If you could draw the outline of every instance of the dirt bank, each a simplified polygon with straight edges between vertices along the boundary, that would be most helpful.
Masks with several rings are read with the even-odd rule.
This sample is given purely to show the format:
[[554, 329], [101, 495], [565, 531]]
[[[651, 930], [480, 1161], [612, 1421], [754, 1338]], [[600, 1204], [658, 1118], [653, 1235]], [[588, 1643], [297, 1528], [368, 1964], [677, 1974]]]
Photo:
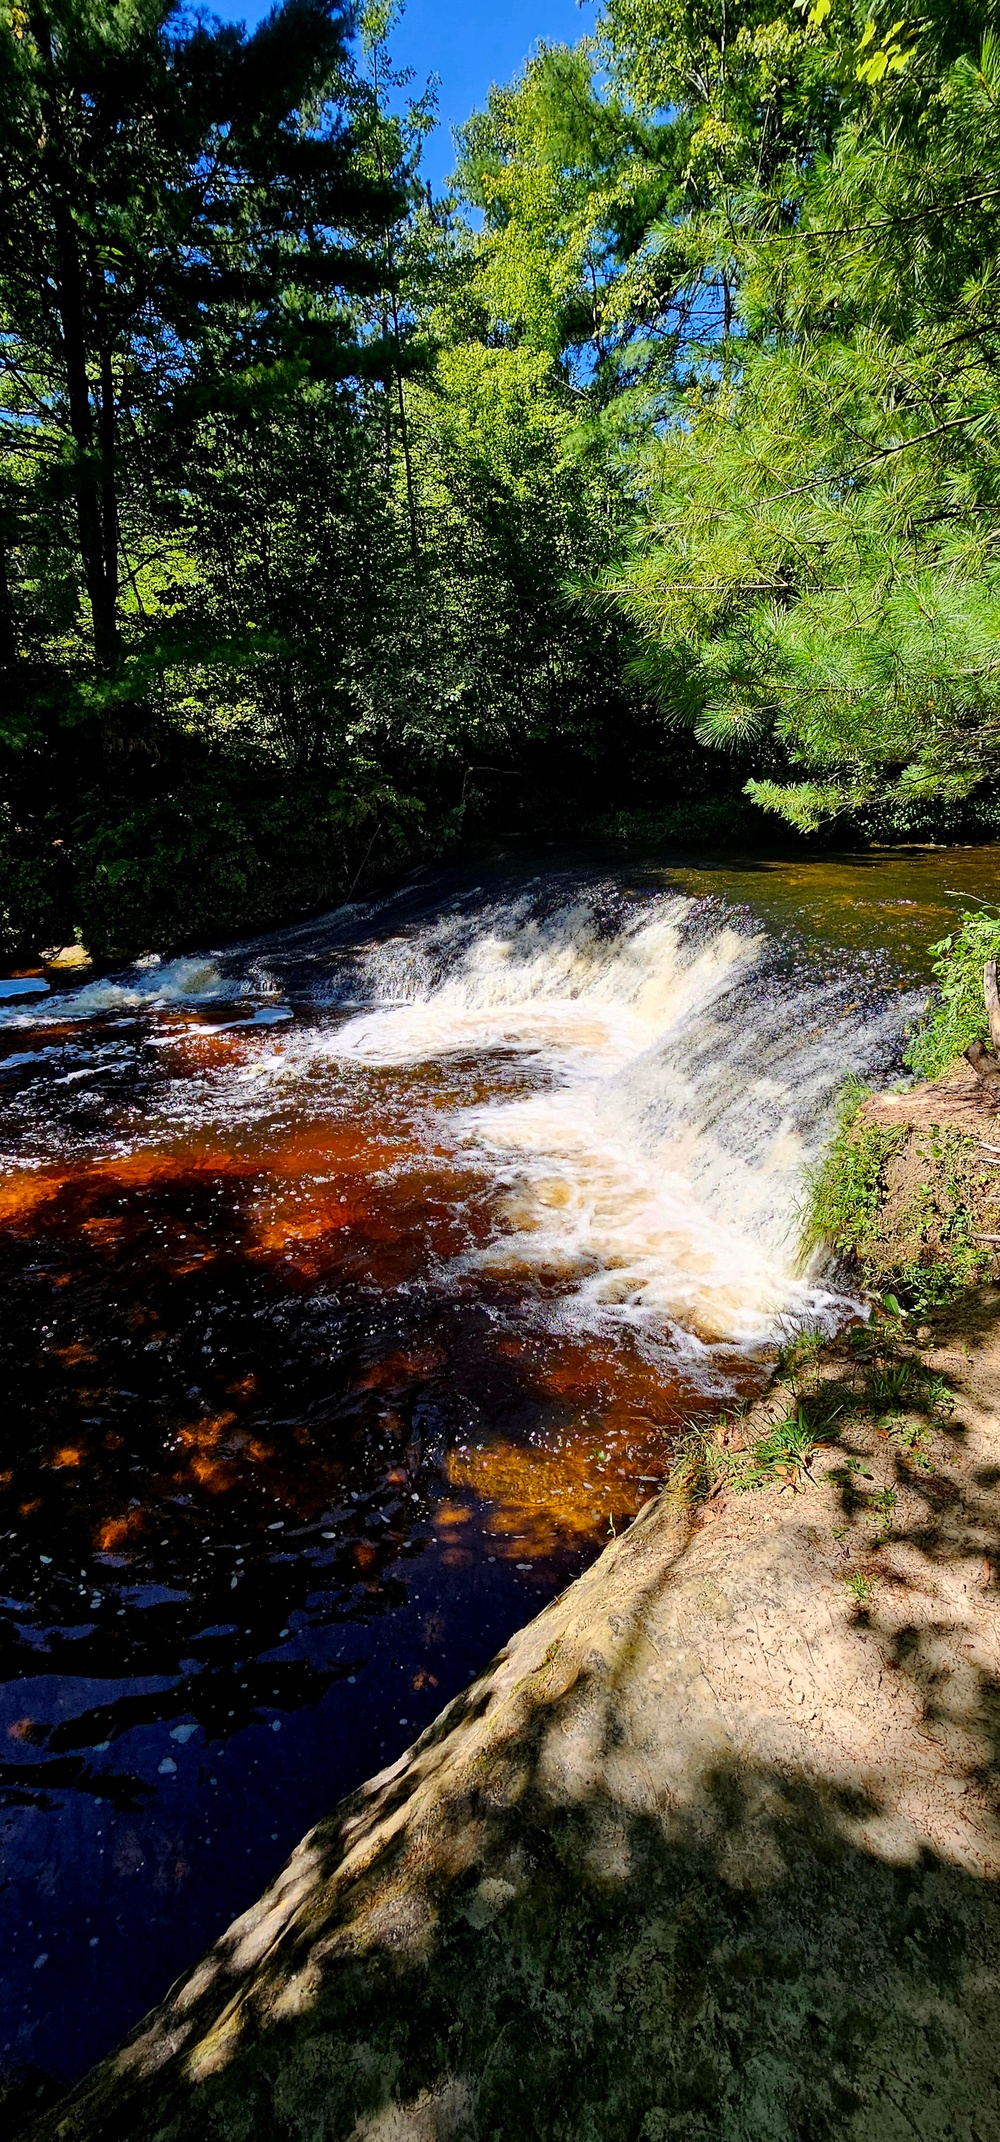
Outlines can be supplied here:
[[280, 2138], [282, 2142], [524, 2142], [787, 2142], [838, 2136], [861, 2142], [995, 2142], [1000, 2132], [1000, 1769], [1000, 1424], [1000, 1291], [986, 1287], [940, 1318], [923, 1347], [844, 1340], [736, 1432], [744, 1444], [783, 1412], [821, 1405], [827, 1441], [780, 1486], [734, 1494], [720, 1480], [707, 1503], [667, 1492], [505, 1651], [398, 1764], [364, 1788], [305, 1839], [277, 1882], [111, 2060], [32, 2130], [36, 2142]]
[[1000, 1244], [1000, 1120], [968, 1064], [962, 1060], [940, 1079], [895, 1093], [857, 1093], [812, 1189], [812, 1236], [835, 1249], [863, 1286], [877, 1293], [892, 1288], [917, 1312], [942, 1306], [966, 1289], [997, 1275]]

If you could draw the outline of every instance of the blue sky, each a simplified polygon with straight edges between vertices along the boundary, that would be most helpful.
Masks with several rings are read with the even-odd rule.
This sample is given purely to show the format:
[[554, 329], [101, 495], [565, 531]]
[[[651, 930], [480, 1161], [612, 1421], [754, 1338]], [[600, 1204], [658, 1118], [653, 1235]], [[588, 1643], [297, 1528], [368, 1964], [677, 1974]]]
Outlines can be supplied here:
[[[413, 91], [419, 91], [430, 73], [440, 76], [439, 104], [441, 123], [426, 147], [424, 173], [439, 190], [453, 163], [451, 129], [483, 103], [491, 84], [507, 82], [538, 40], [573, 42], [593, 27], [597, 11], [592, 2], [579, 6], [576, 0], [410, 0], [391, 42], [396, 65], [414, 69]], [[225, 19], [255, 23], [266, 12], [271, 0], [208, 0], [212, 12]]]
[[442, 77], [439, 98], [441, 123], [424, 157], [427, 175], [436, 186], [441, 184], [454, 162], [450, 130], [484, 102], [491, 84], [509, 81], [538, 40], [574, 42], [594, 25], [597, 8], [570, 0], [410, 0], [392, 42], [397, 64], [414, 68], [416, 88], [431, 71]]

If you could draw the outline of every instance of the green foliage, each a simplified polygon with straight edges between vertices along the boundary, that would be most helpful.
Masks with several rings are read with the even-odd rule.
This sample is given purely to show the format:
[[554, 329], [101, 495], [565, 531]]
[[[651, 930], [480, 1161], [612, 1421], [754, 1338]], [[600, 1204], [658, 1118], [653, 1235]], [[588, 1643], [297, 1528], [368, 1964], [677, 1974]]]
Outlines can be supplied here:
[[936, 990], [930, 1009], [910, 1040], [906, 1054], [906, 1061], [921, 1078], [932, 1079], [948, 1068], [973, 1040], [989, 1038], [983, 983], [985, 962], [1000, 955], [1000, 913], [986, 905], [975, 911], [964, 911], [957, 932], [933, 946]]
[[[712, 801], [693, 800], [672, 807], [618, 808], [612, 811], [601, 810], [585, 829], [598, 838], [621, 840], [633, 848], [639, 844], [701, 847], [760, 841], [765, 824], [758, 812], [737, 792], [716, 796]], [[653, 744], [663, 750], [662, 735], [654, 731]], [[683, 768], [693, 786], [692, 770]], [[774, 842], [773, 830], [767, 828], [770, 844]]]
[[917, 1134], [908, 1123], [886, 1126], [861, 1119], [865, 1091], [854, 1085], [847, 1094], [840, 1123], [810, 1183], [803, 1229], [804, 1251], [827, 1250], [853, 1270], [869, 1293], [882, 1298], [900, 1325], [908, 1310], [926, 1312], [942, 1306], [982, 1279], [992, 1264], [990, 1245], [982, 1239], [995, 1225], [996, 1185], [976, 1142], [950, 1127]]
[[808, 1255], [820, 1248], [866, 1265], [878, 1230], [884, 1190], [884, 1171], [887, 1158], [906, 1141], [906, 1126], [887, 1128], [858, 1122], [868, 1091], [860, 1081], [851, 1079], [845, 1083], [836, 1130], [808, 1183], [802, 1233], [803, 1254]]
[[772, 1423], [753, 1443], [749, 1454], [750, 1465], [740, 1481], [741, 1486], [762, 1486], [780, 1477], [796, 1483], [801, 1473], [808, 1471], [809, 1461], [817, 1441], [817, 1429], [801, 1400], [789, 1412]]
[[58, 837], [55, 817], [32, 809], [23, 795], [0, 805], [0, 958], [8, 960], [29, 956], [41, 946], [51, 948], [72, 940], [74, 909], [63, 844]]
[[776, 1486], [797, 1487], [810, 1471], [810, 1458], [823, 1436], [829, 1433], [838, 1410], [836, 1402], [811, 1403], [799, 1398], [786, 1413], [773, 1417], [749, 1441], [724, 1421], [695, 1425], [677, 1442], [668, 1480], [669, 1489], [697, 1502], [722, 1489], [740, 1493]]
[[906, 1412], [918, 1412], [931, 1417], [947, 1417], [954, 1409], [953, 1395], [945, 1377], [927, 1368], [920, 1359], [911, 1354], [899, 1355], [890, 1345], [878, 1354], [866, 1372], [863, 1389], [863, 1404], [875, 1419], [898, 1419]]
[[606, 464], [573, 462], [564, 450], [580, 414], [566, 377], [548, 349], [495, 336], [478, 293], [477, 240], [418, 178], [429, 99], [410, 101], [386, 49], [392, 10], [368, 8], [355, 47], [340, 0], [286, 0], [252, 33], [189, 18], [167, 0], [27, 0], [0, 13], [0, 614], [0, 791], [11, 825], [0, 841], [2, 949], [26, 949], [80, 927], [92, 949], [175, 944], [309, 908], [476, 827], [501, 795], [520, 824], [571, 809], [580, 795], [628, 791], [631, 731], [645, 752], [644, 715], [623, 683], [623, 624], [609, 613], [568, 624], [567, 578], [608, 562], [623, 520], [623, 488]]
[[229, 771], [228, 775], [158, 791], [155, 797], [109, 824], [96, 816], [90, 828], [83, 826], [78, 848], [76, 898], [85, 943], [104, 956], [130, 948], [203, 942], [211, 935], [244, 934], [343, 897], [366, 860], [388, 868], [412, 851], [417, 806], [391, 792], [345, 792], [320, 779], [299, 776], [277, 786]]
[[863, 1571], [853, 1571], [845, 1574], [843, 1580], [850, 1593], [858, 1614], [867, 1614], [874, 1600], [874, 1580]]
[[[668, 1483], [672, 1491], [699, 1502], [723, 1491], [738, 1493], [776, 1487], [797, 1489], [812, 1474], [811, 1461], [819, 1446], [849, 1440], [852, 1426], [877, 1427], [893, 1437], [906, 1463], [922, 1471], [932, 1471], [931, 1436], [954, 1411], [954, 1395], [946, 1377], [930, 1369], [903, 1336], [899, 1317], [858, 1326], [843, 1339], [832, 1340], [820, 1330], [794, 1334], [777, 1362], [772, 1390], [750, 1416], [756, 1427], [728, 1417], [693, 1424], [676, 1443]], [[830, 1476], [839, 1483], [848, 1511], [862, 1513], [875, 1527], [872, 1545], [884, 1545], [890, 1537], [897, 1496], [891, 1485], [867, 1494], [859, 1483], [872, 1477], [851, 1450]]]
[[914, 23], [881, 21], [854, 0], [796, 6], [785, 0], [711, 0], [679, 11], [662, 0], [608, 0], [594, 36], [574, 48], [547, 47], [462, 130], [458, 183], [484, 223], [470, 250], [464, 302], [493, 340], [547, 356], [573, 390], [578, 420], [563, 449], [620, 470], [636, 507], [627, 551], [576, 588], [593, 615], [613, 605], [635, 634], [634, 685], [660, 708], [665, 732], [682, 726], [732, 762], [716, 779], [727, 789], [738, 774], [754, 803], [805, 834], [848, 813], [878, 834], [960, 826], [982, 784], [1000, 773], [1000, 594], [995, 537], [1000, 491], [997, 296], [1000, 280], [1000, 200], [990, 179], [1000, 150], [1000, 76], [986, 5], [936, 6]]
[[847, 812], [875, 822], [963, 809], [978, 785], [1000, 773], [1000, 591], [995, 542], [1000, 495], [999, 201], [993, 179], [1000, 146], [1000, 75], [988, 9], [974, 6], [886, 25], [844, 0], [806, 10], [787, 5], [686, 9], [680, 23], [655, 0], [609, 0], [605, 35], [642, 111], [658, 100], [688, 144], [681, 209], [702, 337], [688, 336], [669, 415], [634, 466], [640, 509], [631, 554], [604, 576], [593, 599], [614, 599], [646, 643], [637, 674], [707, 745], [755, 759], [747, 793], [804, 832]]
[[717, 1487], [727, 1484], [730, 1476], [731, 1459], [726, 1447], [727, 1422], [724, 1415], [719, 1422], [692, 1424], [676, 1441], [667, 1478], [668, 1491], [694, 1502], [704, 1501]]
[[901, 1410], [913, 1395], [915, 1383], [915, 1367], [909, 1359], [874, 1366], [866, 1379], [866, 1395], [873, 1411], [880, 1415]]
[[[799, 839], [850, 813], [866, 834], [957, 831], [973, 808], [992, 827], [989, 783], [1000, 774], [1000, 195], [1000, 61], [986, 0], [889, 21], [860, 0], [612, 0], [578, 46], [543, 46], [461, 131], [455, 197], [431, 200], [418, 166], [434, 103], [391, 64], [392, 5], [285, 0], [252, 32], [186, 14], [174, 0], [0, 0], [0, 933], [11, 953], [82, 927], [95, 945], [171, 944], [299, 908], [489, 826], [521, 831], [581, 824], [652, 838], [748, 837], [776, 811]], [[967, 1018], [956, 969], [913, 1061], [936, 1064]]]

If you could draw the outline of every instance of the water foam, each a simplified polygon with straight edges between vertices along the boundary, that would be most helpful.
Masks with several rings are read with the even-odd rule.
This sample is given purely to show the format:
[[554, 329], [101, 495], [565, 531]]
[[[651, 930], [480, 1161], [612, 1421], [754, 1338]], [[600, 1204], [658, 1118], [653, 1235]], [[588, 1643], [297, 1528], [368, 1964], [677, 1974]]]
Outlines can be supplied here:
[[489, 1268], [547, 1274], [562, 1289], [561, 1314], [587, 1326], [629, 1323], [692, 1353], [719, 1344], [752, 1345], [771, 1337], [782, 1320], [836, 1322], [844, 1301], [799, 1264], [796, 1223], [805, 1169], [819, 1151], [845, 1072], [868, 1072], [893, 1059], [907, 1007], [852, 1002], [849, 980], [775, 971], [775, 948], [743, 918], [733, 918], [719, 905], [670, 895], [608, 921], [594, 901], [538, 914], [529, 898], [468, 918], [453, 919], [371, 950], [360, 977], [370, 1000], [327, 1044], [343, 1059], [386, 1068], [457, 1057], [513, 1056], [530, 1090], [454, 1111], [452, 1138], [491, 1162], [502, 1188], [499, 1232], [477, 1257]]
[[[856, 957], [799, 949], [770, 938], [747, 911], [668, 892], [633, 900], [599, 883], [582, 893], [541, 881], [500, 902], [474, 892], [386, 937], [377, 910], [366, 918], [372, 936], [345, 942], [342, 915], [225, 955], [146, 964], [6, 1018], [19, 1024], [113, 1013], [137, 1019], [136, 1036], [171, 1046], [188, 1006], [242, 1002], [240, 1019], [189, 1030], [211, 1040], [269, 1025], [273, 1045], [168, 1081], [151, 1112], [114, 1130], [117, 1143], [219, 1118], [252, 1137], [254, 1123], [299, 1112], [380, 1115], [397, 1072], [411, 1118], [428, 1096], [426, 1146], [493, 1179], [495, 1231], [464, 1263], [530, 1283], [528, 1301], [584, 1330], [625, 1328], [682, 1353], [709, 1378], [718, 1350], [758, 1346], [785, 1323], [837, 1322], [846, 1305], [820, 1270], [803, 1270], [796, 1246], [805, 1172], [821, 1150], [845, 1074], [879, 1075], [898, 1062], [901, 1032], [921, 999], [859, 981]], [[181, 1021], [154, 1034], [140, 1015], [175, 1006]], [[307, 1016], [287, 1025], [289, 997]], [[441, 1066], [450, 1098], [442, 1107]]]
[[[231, 1001], [246, 994], [246, 984], [236, 984], [224, 977], [215, 958], [201, 956], [162, 961], [154, 955], [140, 962], [123, 977], [102, 977], [69, 992], [48, 997], [43, 1008], [46, 1021], [81, 1021], [109, 1012], [148, 1011], [163, 1007], [217, 1001]], [[23, 1004], [9, 1009], [0, 1006], [0, 1025], [36, 1025], [42, 1013], [37, 1003], [28, 1011]]]

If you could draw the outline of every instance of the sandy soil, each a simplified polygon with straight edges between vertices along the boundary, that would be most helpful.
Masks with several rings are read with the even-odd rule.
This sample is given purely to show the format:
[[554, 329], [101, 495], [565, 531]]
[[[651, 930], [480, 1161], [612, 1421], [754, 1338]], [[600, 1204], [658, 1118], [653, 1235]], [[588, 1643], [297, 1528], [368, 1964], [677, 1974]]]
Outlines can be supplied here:
[[[922, 1352], [953, 1388], [954, 1410], [880, 1430], [852, 1421], [800, 1488], [721, 1496], [697, 1513], [666, 1493], [507, 1649], [398, 1764], [364, 1788], [305, 1839], [276, 1883], [113, 2059], [31, 2130], [36, 2141], [295, 2138], [295, 2142], [523, 2142], [817, 2142], [841, 2136], [856, 2142], [996, 2142], [1000, 2134], [1000, 1419], [1000, 1292], [988, 1287], [939, 1319]], [[838, 1355], [823, 1373], [849, 1374]]]
[[946, 1125], [978, 1139], [989, 1141], [1000, 1147], [1000, 1117], [984, 1088], [964, 1059], [960, 1060], [934, 1082], [921, 1083], [901, 1091], [872, 1094], [865, 1103], [865, 1119], [887, 1123], [907, 1123], [917, 1130]]

